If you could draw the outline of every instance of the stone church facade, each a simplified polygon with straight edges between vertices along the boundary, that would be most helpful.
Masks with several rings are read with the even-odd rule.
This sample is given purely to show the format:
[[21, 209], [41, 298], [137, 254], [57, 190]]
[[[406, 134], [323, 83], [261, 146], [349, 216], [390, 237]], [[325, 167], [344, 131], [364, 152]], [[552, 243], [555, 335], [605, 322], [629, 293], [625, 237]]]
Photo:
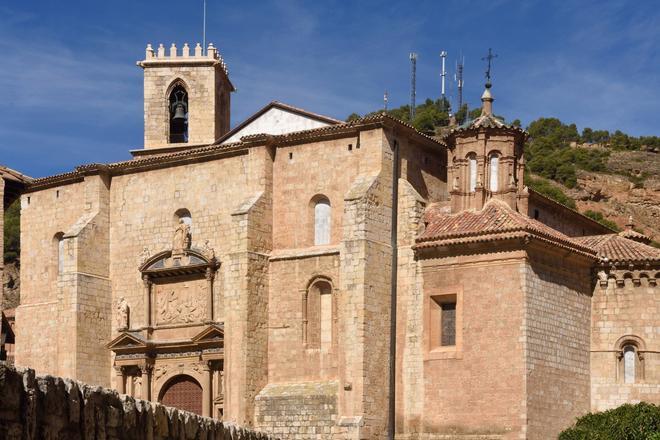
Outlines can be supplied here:
[[[405, 439], [550, 439], [584, 413], [639, 400], [660, 403], [660, 251], [632, 229], [618, 234], [524, 186], [524, 131], [494, 118], [489, 83], [483, 95], [482, 116], [438, 140], [384, 114], [346, 123], [274, 102], [231, 131], [229, 126], [231, 83], [225, 63], [214, 46], [165, 50], [162, 45], [137, 64], [144, 70], [145, 146], [125, 162], [83, 165], [68, 173], [23, 181], [21, 191], [21, 303], [16, 311], [15, 364], [116, 389], [125, 393], [296, 439], [379, 439], [387, 435], [392, 373], [396, 438]], [[395, 348], [395, 369], [388, 365]]]

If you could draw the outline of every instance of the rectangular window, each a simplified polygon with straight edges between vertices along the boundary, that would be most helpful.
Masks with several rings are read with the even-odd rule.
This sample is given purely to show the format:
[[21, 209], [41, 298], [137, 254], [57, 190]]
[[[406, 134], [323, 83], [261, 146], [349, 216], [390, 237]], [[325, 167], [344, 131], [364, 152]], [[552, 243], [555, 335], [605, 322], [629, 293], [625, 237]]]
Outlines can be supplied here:
[[454, 346], [456, 339], [456, 301], [452, 302], [448, 302], [440, 304], [441, 320], [441, 334], [440, 336], [441, 346]]
[[441, 295], [430, 295], [428, 305], [429, 303], [428, 328], [429, 348], [431, 351], [436, 350], [441, 350], [456, 349], [458, 345], [460, 321], [458, 301], [459, 295], [453, 293]]

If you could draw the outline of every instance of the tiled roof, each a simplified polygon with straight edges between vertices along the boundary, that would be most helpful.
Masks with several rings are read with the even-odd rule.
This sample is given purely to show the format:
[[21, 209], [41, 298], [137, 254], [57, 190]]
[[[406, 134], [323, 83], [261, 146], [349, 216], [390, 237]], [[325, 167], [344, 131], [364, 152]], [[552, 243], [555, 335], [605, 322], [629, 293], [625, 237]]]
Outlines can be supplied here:
[[597, 256], [601, 259], [607, 259], [614, 262], [630, 262], [653, 261], [660, 261], [660, 250], [651, 246], [627, 238], [621, 234], [609, 234], [601, 235], [578, 237], [573, 239], [597, 251]]
[[552, 242], [563, 247], [570, 248], [580, 253], [591, 255], [596, 254], [589, 247], [577, 242], [560, 232], [523, 214], [513, 210], [505, 203], [495, 199], [490, 199], [481, 211], [465, 211], [455, 214], [446, 214], [435, 205], [431, 205], [425, 214], [425, 221], [427, 225], [424, 231], [417, 239], [417, 247], [438, 246], [463, 242], [489, 241], [528, 236], [534, 236], [543, 240]]

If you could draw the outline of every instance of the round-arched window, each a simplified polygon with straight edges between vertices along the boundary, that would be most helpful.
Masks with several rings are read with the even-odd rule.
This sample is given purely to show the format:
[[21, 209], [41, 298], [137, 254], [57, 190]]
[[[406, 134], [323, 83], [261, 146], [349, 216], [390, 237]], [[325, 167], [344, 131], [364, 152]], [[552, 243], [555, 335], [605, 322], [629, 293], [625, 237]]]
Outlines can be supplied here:
[[331, 208], [329, 200], [324, 197], [322, 197], [314, 202], [314, 245], [323, 245], [330, 244], [331, 228]]
[[202, 415], [202, 388], [196, 380], [187, 375], [178, 375], [168, 381], [163, 388], [159, 398], [159, 402], [166, 406], [174, 407], [186, 411]]
[[636, 375], [636, 347], [630, 344], [624, 346], [623, 349], [624, 376], [624, 383], [635, 383]]

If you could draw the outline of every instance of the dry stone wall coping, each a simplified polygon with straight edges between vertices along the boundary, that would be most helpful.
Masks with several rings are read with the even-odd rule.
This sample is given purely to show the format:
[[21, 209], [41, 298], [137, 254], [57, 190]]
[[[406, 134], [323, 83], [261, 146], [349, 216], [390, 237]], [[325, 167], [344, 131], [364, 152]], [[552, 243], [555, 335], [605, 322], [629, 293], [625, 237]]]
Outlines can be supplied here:
[[194, 414], [120, 394], [116, 391], [88, 385], [68, 379], [49, 376], [36, 376], [33, 369], [15, 369], [0, 361], [0, 438], [8, 440], [40, 439], [123, 440], [276, 440], [269, 435]]

